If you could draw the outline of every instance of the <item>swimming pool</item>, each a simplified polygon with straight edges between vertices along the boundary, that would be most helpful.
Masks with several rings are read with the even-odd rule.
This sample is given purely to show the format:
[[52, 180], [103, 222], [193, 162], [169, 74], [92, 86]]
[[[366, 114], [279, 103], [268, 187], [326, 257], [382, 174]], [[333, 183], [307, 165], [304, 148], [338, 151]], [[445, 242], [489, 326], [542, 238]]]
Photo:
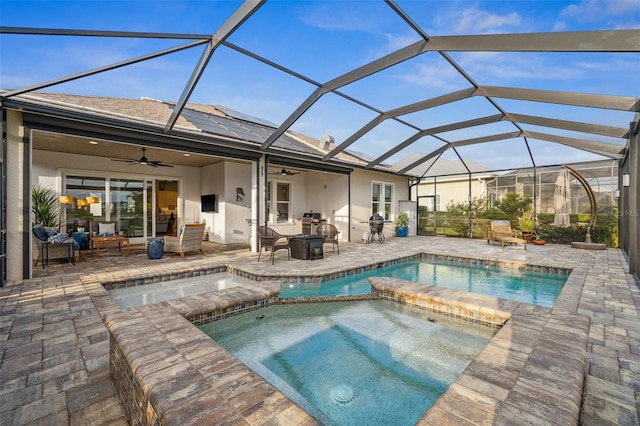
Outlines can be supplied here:
[[487, 295], [548, 307], [553, 307], [568, 277], [562, 274], [553, 274], [487, 266], [429, 261], [412, 261], [369, 271], [321, 283], [283, 283], [280, 298], [338, 295], [368, 294], [372, 291], [367, 278], [384, 276]]
[[165, 281], [144, 285], [138, 285], [110, 290], [109, 293], [119, 307], [123, 309], [185, 297], [223, 289], [245, 284], [251, 284], [255, 285], [255, 281], [225, 272], [220, 272], [207, 275], [203, 275], [186, 278]]
[[348, 425], [357, 424], [379, 424], [414, 425], [418, 420], [487, 344], [495, 330], [480, 326], [464, 325], [444, 317], [385, 301], [365, 301], [315, 304], [278, 305], [207, 324], [200, 328], [222, 346], [324, 424]]

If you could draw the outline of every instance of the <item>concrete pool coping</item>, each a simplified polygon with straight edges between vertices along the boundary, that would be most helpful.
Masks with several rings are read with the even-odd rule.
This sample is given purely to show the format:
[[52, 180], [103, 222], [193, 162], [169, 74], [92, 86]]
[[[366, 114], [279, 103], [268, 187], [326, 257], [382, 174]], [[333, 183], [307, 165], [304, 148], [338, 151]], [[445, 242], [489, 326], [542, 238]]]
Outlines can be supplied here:
[[[255, 286], [242, 286], [121, 311], [102, 287], [94, 287], [90, 293], [102, 307], [111, 342], [111, 374], [127, 418], [134, 424], [188, 424], [206, 419], [215, 423], [236, 421], [258, 424], [274, 421], [278, 424], [313, 424], [318, 422], [195, 327], [226, 316], [247, 312], [278, 303], [279, 281], [261, 281]], [[509, 424], [524, 417], [536, 423], [557, 420], [564, 424], [577, 424], [580, 412], [589, 326], [589, 316], [567, 313], [553, 314], [553, 310], [503, 299], [387, 278], [371, 278], [373, 298], [380, 298], [490, 324], [502, 328], [487, 346], [421, 420], [421, 424], [441, 424], [446, 421], [498, 424]], [[559, 299], [571, 299], [572, 291], [563, 291]], [[544, 403], [561, 397], [562, 402], [555, 401], [552, 410]], [[330, 298], [334, 300], [364, 299], [360, 297]], [[581, 279], [579, 273], [569, 280]], [[568, 330], [563, 324], [571, 324]]]

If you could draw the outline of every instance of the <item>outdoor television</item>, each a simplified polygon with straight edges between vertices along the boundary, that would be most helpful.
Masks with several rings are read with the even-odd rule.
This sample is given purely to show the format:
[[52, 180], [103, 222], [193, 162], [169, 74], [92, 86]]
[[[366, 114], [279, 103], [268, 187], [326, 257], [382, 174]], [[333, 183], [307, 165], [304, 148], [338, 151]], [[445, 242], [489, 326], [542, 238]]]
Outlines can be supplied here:
[[217, 199], [216, 194], [211, 194], [207, 195], [202, 195], [201, 198], [201, 211], [204, 212], [217, 212]]

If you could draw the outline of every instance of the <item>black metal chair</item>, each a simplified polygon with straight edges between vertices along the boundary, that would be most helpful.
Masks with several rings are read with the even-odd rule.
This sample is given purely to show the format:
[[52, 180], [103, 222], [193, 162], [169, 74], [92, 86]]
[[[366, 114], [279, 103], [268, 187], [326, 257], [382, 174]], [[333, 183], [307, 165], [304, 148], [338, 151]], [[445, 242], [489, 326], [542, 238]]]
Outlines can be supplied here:
[[334, 225], [330, 224], [323, 223], [318, 225], [316, 229], [316, 234], [325, 236], [324, 244], [331, 243], [334, 252], [337, 246], [338, 251], [338, 255], [340, 253], [339, 250], [338, 237], [339, 231]]
[[374, 242], [377, 236], [379, 243], [384, 243], [385, 239], [383, 232], [384, 223], [384, 219], [380, 214], [375, 214], [369, 218], [369, 222], [370, 230], [368, 238], [368, 243]]
[[278, 233], [272, 229], [266, 226], [257, 226], [257, 232], [259, 239], [259, 254], [258, 261], [259, 263], [263, 247], [267, 251], [271, 250], [271, 256], [272, 264], [274, 264], [274, 256], [276, 251], [286, 249], [288, 253], [288, 259], [291, 260], [291, 254], [289, 241], [287, 237]]

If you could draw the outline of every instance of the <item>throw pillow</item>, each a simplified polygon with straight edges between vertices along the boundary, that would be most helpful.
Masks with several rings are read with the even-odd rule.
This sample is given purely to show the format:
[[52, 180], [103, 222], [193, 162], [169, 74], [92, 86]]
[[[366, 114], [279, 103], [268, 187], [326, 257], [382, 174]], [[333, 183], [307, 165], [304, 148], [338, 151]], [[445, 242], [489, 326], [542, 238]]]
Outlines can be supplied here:
[[48, 237], [51, 237], [57, 235], [59, 232], [58, 228], [52, 227], [44, 227], [45, 231]]
[[49, 237], [49, 241], [53, 244], [59, 244], [64, 243], [67, 239], [67, 235], [62, 233], [61, 233], [53, 236]]
[[43, 225], [42, 224], [38, 224], [33, 226], [32, 231], [37, 240], [43, 241], [47, 241], [48, 240], [48, 236]]
[[98, 235], [106, 237], [111, 236], [115, 236], [115, 223], [99, 223], [99, 230]]

